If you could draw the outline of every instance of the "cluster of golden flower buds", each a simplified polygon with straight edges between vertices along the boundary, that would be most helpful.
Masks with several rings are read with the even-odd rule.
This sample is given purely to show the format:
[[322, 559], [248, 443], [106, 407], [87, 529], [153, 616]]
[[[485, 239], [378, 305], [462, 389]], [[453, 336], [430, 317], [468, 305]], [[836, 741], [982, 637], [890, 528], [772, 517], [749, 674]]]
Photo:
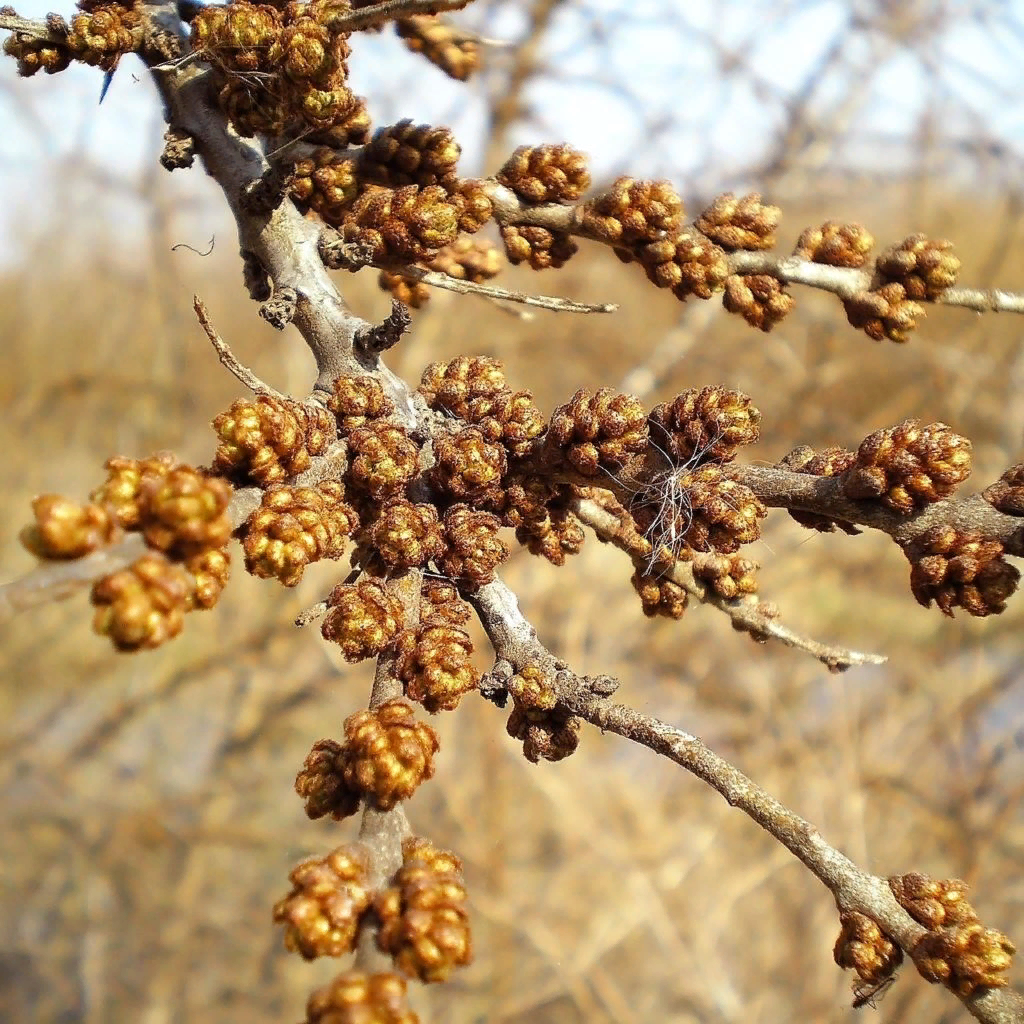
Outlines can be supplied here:
[[96, 609], [93, 626], [98, 633], [109, 636], [119, 650], [131, 651], [155, 647], [181, 632], [186, 611], [213, 607], [227, 581], [230, 561], [224, 548], [232, 533], [228, 510], [232, 489], [226, 480], [180, 463], [166, 452], [140, 461], [117, 457], [106, 461], [107, 480], [92, 493], [90, 502], [82, 505], [54, 495], [43, 495], [33, 500], [34, 523], [22, 532], [22, 543], [37, 556], [46, 559], [77, 559], [115, 542], [125, 530], [139, 532], [150, 551], [124, 569], [99, 578], [93, 586], [91, 600]]
[[479, 683], [479, 674], [471, 659], [473, 645], [468, 633], [459, 625], [431, 619], [414, 629], [403, 631], [397, 641], [398, 658], [396, 666], [398, 677], [403, 683], [406, 695], [419, 703], [430, 713], [455, 709], [465, 694], [475, 689]]
[[638, 399], [610, 388], [601, 388], [593, 394], [581, 387], [569, 402], [557, 408], [552, 415], [545, 441], [546, 450], [553, 456], [561, 457], [575, 470], [584, 476], [595, 477], [602, 469], [613, 470], [621, 466], [630, 455], [643, 451], [648, 444], [647, 413]]
[[886, 935], [872, 919], [856, 911], [845, 911], [840, 913], [840, 933], [834, 945], [833, 954], [835, 961], [841, 968], [855, 970], [860, 980], [869, 985], [878, 986], [892, 976], [903, 960], [903, 950]]
[[407, 982], [400, 976], [390, 972], [370, 974], [354, 970], [339, 975], [329, 984], [315, 991], [308, 999], [305, 1024], [419, 1024], [421, 1018], [408, 1007], [406, 996]]
[[377, 894], [373, 904], [380, 926], [377, 937], [379, 948], [393, 957], [396, 967], [407, 975], [426, 983], [445, 982], [457, 967], [466, 965], [472, 961], [472, 944], [461, 861], [452, 853], [437, 849], [424, 839], [407, 839], [403, 845], [403, 866], [396, 874], [393, 885]]
[[[109, 71], [114, 69], [123, 55], [138, 49], [142, 42], [142, 18], [136, 0], [80, 0], [77, 4], [80, 13], [73, 15], [70, 25], [57, 15], [50, 15], [47, 21], [49, 38], [39, 38], [26, 33], [15, 32], [4, 41], [3, 52], [18, 60], [18, 74], [28, 78], [40, 70], [53, 74], [64, 70], [75, 60]], [[3, 13], [14, 14], [14, 8], [3, 7]]]
[[678, 466], [694, 466], [709, 462], [725, 463], [734, 460], [740, 447], [757, 442], [759, 436], [760, 412], [748, 396], [739, 391], [716, 386], [708, 386], [698, 389], [687, 389], [670, 402], [657, 405], [650, 413], [651, 437]]
[[1014, 944], [1001, 932], [983, 926], [967, 898], [967, 884], [958, 879], [936, 880], [917, 872], [889, 878], [889, 886], [897, 900], [911, 916], [926, 928], [928, 932], [914, 945], [911, 956], [920, 974], [929, 981], [945, 985], [962, 998], [968, 998], [980, 988], [1002, 987], [1008, 984], [1005, 976], [1016, 950]]
[[479, 46], [474, 39], [438, 18], [430, 15], [414, 15], [396, 19], [396, 32], [411, 52], [419, 53], [450, 77], [464, 82], [480, 66]]
[[352, 714], [344, 723], [345, 741], [341, 743], [328, 739], [318, 741], [313, 747], [296, 779], [295, 790], [305, 801], [306, 813], [312, 820], [329, 814], [337, 821], [356, 813], [363, 801], [379, 810], [388, 810], [412, 795], [421, 783], [434, 775], [433, 757], [439, 748], [437, 733], [428, 725], [416, 721], [412, 707], [402, 699], [392, 699], [373, 709]]

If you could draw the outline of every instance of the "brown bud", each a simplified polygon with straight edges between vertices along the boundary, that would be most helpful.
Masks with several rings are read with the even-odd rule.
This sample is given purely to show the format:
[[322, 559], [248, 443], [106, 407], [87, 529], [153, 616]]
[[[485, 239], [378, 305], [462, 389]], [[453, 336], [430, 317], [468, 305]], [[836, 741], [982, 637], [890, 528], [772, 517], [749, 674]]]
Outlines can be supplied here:
[[329, 984], [315, 991], [309, 998], [304, 1024], [420, 1024], [420, 1018], [408, 1006], [406, 998], [406, 981], [394, 973], [369, 974], [354, 970], [339, 975]]
[[228, 512], [233, 487], [223, 478], [208, 475], [189, 466], [179, 465], [163, 476], [151, 475], [141, 481], [139, 492], [140, 523], [147, 545], [178, 557], [187, 557], [205, 550], [224, 546], [231, 537], [232, 528]]
[[308, 960], [321, 956], [340, 956], [353, 950], [361, 917], [371, 904], [373, 894], [369, 886], [369, 855], [359, 844], [349, 844], [337, 848], [324, 858], [310, 858], [298, 864], [289, 875], [293, 887], [289, 894], [276, 903], [273, 909], [273, 921], [285, 925], [285, 947]]
[[378, 129], [360, 156], [359, 170], [363, 176], [391, 186], [410, 185], [440, 185], [450, 190], [455, 186], [456, 166], [462, 150], [449, 128], [414, 123], [410, 118], [396, 124]]
[[450, 362], [431, 363], [424, 371], [418, 390], [424, 397], [431, 408], [443, 410], [462, 419], [469, 419], [471, 407], [482, 399], [494, 399], [508, 391], [502, 363], [498, 359], [482, 356], [474, 357], [460, 356]]
[[457, 190], [452, 199], [458, 214], [458, 230], [469, 234], [475, 234], [493, 217], [493, 206], [484, 181], [477, 179], [459, 179]]
[[959, 879], [933, 879], [919, 871], [888, 878], [889, 887], [899, 903], [915, 920], [930, 930], [945, 926], [958, 925], [977, 920], [977, 915], [967, 898], [969, 888], [966, 882]]
[[500, 521], [498, 517], [486, 511], [474, 509], [464, 504], [456, 504], [446, 511], [444, 518], [445, 547], [438, 564], [441, 572], [459, 582], [468, 591], [493, 581], [497, 567], [509, 556], [509, 549], [499, 537]]
[[530, 204], [553, 203], [572, 203], [579, 199], [591, 184], [585, 155], [565, 144], [519, 147], [500, 169], [496, 177], [499, 182], [514, 191], [521, 199]]
[[20, 536], [22, 544], [37, 557], [47, 559], [74, 559], [79, 558], [114, 540], [118, 531], [116, 520], [108, 509], [98, 504], [81, 505], [57, 495], [47, 494], [36, 497], [31, 504], [36, 522], [23, 529]]
[[1009, 938], [997, 930], [984, 927], [980, 922], [974, 921], [956, 926], [927, 932], [916, 944], [911, 954], [918, 971], [926, 980], [942, 984], [964, 999], [974, 994], [978, 988], [1003, 988], [1007, 983], [1005, 973], [1011, 965], [1016, 948]]
[[94, 630], [101, 635], [109, 635], [117, 650], [128, 651], [155, 648], [181, 632], [192, 586], [186, 571], [157, 552], [150, 552], [142, 556], [130, 567], [97, 580], [92, 589], [91, 602], [96, 608], [93, 623]]
[[420, 309], [424, 307], [431, 297], [431, 288], [423, 282], [414, 280], [394, 271], [384, 269], [379, 272], [378, 279], [378, 286], [383, 291], [389, 292], [394, 299], [413, 309]]
[[688, 603], [688, 597], [683, 588], [667, 578], [641, 572], [637, 569], [631, 578], [630, 582], [640, 597], [644, 615], [648, 617], [661, 616], [677, 620], [682, 618]]
[[401, 602], [382, 584], [374, 580], [364, 578], [355, 584], [343, 584], [334, 588], [328, 599], [330, 609], [322, 625], [322, 633], [325, 639], [339, 644], [347, 661], [356, 662], [380, 654], [398, 635], [402, 627], [404, 612]]
[[1003, 473], [999, 480], [984, 490], [982, 494], [986, 501], [999, 511], [1009, 515], [1018, 516], [1024, 516], [1024, 462], [1011, 467]]
[[876, 265], [876, 273], [886, 282], [897, 282], [904, 288], [907, 298], [918, 301], [936, 300], [944, 290], [955, 284], [961, 261], [952, 254], [952, 243], [945, 240], [932, 240], [922, 234], [916, 234], [889, 248], [879, 256]]
[[611, 188], [586, 204], [584, 208], [581, 227], [587, 235], [607, 244], [625, 247], [651, 242], [678, 232], [684, 216], [683, 202], [674, 188], [668, 181], [639, 181], [626, 177], [619, 177]]
[[430, 473], [434, 486], [459, 501], [471, 502], [475, 505], [500, 501], [502, 479], [507, 470], [507, 456], [502, 446], [488, 442], [479, 428], [468, 427], [453, 435], [438, 435], [434, 441], [435, 464]]
[[697, 553], [693, 557], [694, 576], [699, 581], [706, 583], [711, 591], [720, 598], [730, 600], [757, 592], [757, 582], [755, 574], [758, 564], [737, 554]]
[[358, 514], [342, 499], [343, 489], [337, 482], [326, 482], [315, 488], [275, 485], [262, 494], [261, 506], [250, 517], [245, 526], [244, 546], [247, 571], [260, 578], [276, 578], [287, 587], [298, 585], [306, 565], [319, 560], [339, 558], [344, 551], [346, 540], [358, 526]]
[[651, 436], [653, 441], [664, 448], [673, 461], [680, 465], [690, 466], [712, 461], [723, 463], [732, 461], [741, 446], [758, 441], [761, 414], [745, 393], [719, 386], [706, 386], [700, 389], [688, 388], [669, 403], [659, 405], [650, 413]]
[[406, 843], [404, 865], [396, 874], [393, 886], [377, 895], [373, 906], [381, 925], [377, 938], [380, 949], [392, 955], [396, 966], [406, 974], [425, 983], [442, 982], [448, 979], [456, 967], [468, 965], [472, 959], [472, 942], [466, 900], [466, 891], [458, 858], [420, 842]]
[[575, 752], [579, 743], [580, 719], [563, 711], [539, 711], [517, 706], [511, 712], [507, 721], [506, 730], [510, 736], [523, 742], [523, 755], [532, 763], [538, 763], [541, 759], [554, 762], [561, 760]]
[[478, 45], [474, 40], [434, 16], [426, 15], [413, 15], [399, 18], [395, 22], [398, 35], [412, 52], [419, 53], [454, 80], [465, 81], [479, 67], [480, 59]]
[[91, 5], [89, 11], [72, 16], [66, 44], [76, 60], [110, 71], [116, 67], [122, 55], [138, 48], [142, 43], [141, 12], [133, 6], [112, 2], [103, 4]]
[[840, 914], [841, 931], [834, 945], [833, 954], [836, 963], [842, 968], [855, 970], [861, 980], [870, 984], [879, 984], [889, 978], [902, 963], [903, 955], [901, 948], [886, 935], [872, 919], [856, 911], [845, 911]]
[[430, 714], [442, 710], [454, 710], [464, 695], [477, 687], [479, 675], [471, 660], [473, 645], [467, 633], [459, 627], [432, 621], [416, 629], [403, 632], [399, 639], [397, 670], [408, 697], [420, 703]]
[[419, 448], [402, 427], [378, 419], [352, 431], [348, 438], [351, 460], [349, 475], [353, 485], [377, 500], [400, 492], [418, 470]]
[[622, 465], [630, 455], [642, 451], [648, 443], [647, 416], [639, 399], [611, 388], [600, 388], [594, 395], [581, 387], [568, 403], [557, 408], [552, 415], [545, 442], [547, 448], [552, 454], [559, 452], [575, 470], [586, 476], [596, 476], [601, 468], [613, 469]]
[[442, 530], [436, 508], [428, 504], [414, 504], [403, 498], [397, 498], [389, 501], [380, 511], [379, 517], [370, 529], [370, 540], [376, 552], [389, 569], [402, 569], [422, 565], [441, 556], [446, 550], [445, 536]]
[[696, 228], [727, 251], [744, 250], [763, 250], [772, 248], [775, 244], [774, 232], [781, 218], [781, 210], [775, 206], [763, 204], [759, 193], [752, 193], [738, 199], [731, 193], [724, 193], [716, 198], [710, 207], [705, 209], [696, 223]]
[[472, 614], [469, 606], [462, 600], [456, 587], [447, 581], [427, 578], [423, 583], [421, 590], [420, 620], [422, 624], [440, 624], [461, 626], [470, 620]]
[[14, 32], [3, 41], [3, 52], [17, 60], [17, 72], [22, 77], [30, 77], [42, 69], [49, 74], [54, 74], [64, 70], [70, 65], [72, 57], [66, 44], [36, 38], [27, 34]]
[[507, 259], [513, 265], [518, 265], [526, 261], [533, 270], [560, 269], [578, 250], [578, 245], [570, 235], [553, 232], [544, 227], [525, 225], [505, 225], [500, 229]]
[[185, 560], [184, 565], [193, 578], [194, 584], [186, 610], [208, 610], [216, 604], [227, 583], [230, 573], [230, 555], [226, 550], [217, 548], [205, 550]]
[[112, 457], [104, 463], [108, 473], [107, 480], [91, 494], [92, 501], [111, 509], [119, 525], [128, 530], [140, 529], [142, 517], [140, 499], [143, 483], [165, 476], [179, 463], [175, 455], [168, 452], [162, 452], [142, 460], [135, 460], [122, 457]]
[[869, 337], [877, 341], [887, 338], [898, 343], [909, 341], [910, 333], [917, 325], [917, 319], [925, 315], [925, 308], [910, 298], [904, 285], [894, 280], [873, 290], [861, 292], [843, 302], [849, 323], [856, 328], [864, 330]]
[[359, 188], [355, 161], [328, 147], [320, 147], [312, 155], [294, 165], [289, 193], [302, 207], [315, 210], [326, 223], [337, 226], [342, 223], [345, 212], [356, 198]]
[[356, 429], [365, 426], [369, 421], [389, 416], [394, 412], [394, 404], [384, 392], [379, 382], [371, 375], [357, 376], [341, 375], [333, 382], [333, 393], [327, 402], [327, 408], [336, 416], [340, 435], [344, 437]]
[[847, 224], [829, 220], [816, 229], [807, 228], [799, 237], [793, 254], [797, 257], [825, 265], [853, 268], [863, 267], [874, 244], [874, 238], [859, 224]]
[[906, 515], [927, 504], [949, 496], [971, 472], [971, 442], [941, 422], [922, 426], [918, 420], [910, 419], [895, 426], [877, 431], [867, 437], [858, 448], [856, 461], [843, 476], [843, 490], [847, 497], [856, 500], [881, 500], [887, 507]]
[[459, 280], [465, 280], [475, 283], [482, 283], [493, 278], [499, 273], [503, 266], [500, 250], [489, 240], [475, 238], [463, 235], [454, 242], [438, 250], [437, 254], [427, 262], [428, 268], [445, 274]]
[[775, 277], [768, 275], [732, 275], [726, 278], [723, 305], [727, 311], [741, 315], [753, 327], [768, 333], [795, 308], [795, 301]]
[[[794, 472], [817, 476], [832, 477], [840, 475], [848, 470], [856, 461], [856, 454], [837, 446], [830, 446], [817, 453], [811, 446], [803, 445], [794, 449], [780, 461], [779, 466]], [[837, 528], [850, 535], [857, 535], [861, 532], [856, 526], [814, 513], [790, 509], [789, 514], [800, 525], [822, 532], [834, 532]]]

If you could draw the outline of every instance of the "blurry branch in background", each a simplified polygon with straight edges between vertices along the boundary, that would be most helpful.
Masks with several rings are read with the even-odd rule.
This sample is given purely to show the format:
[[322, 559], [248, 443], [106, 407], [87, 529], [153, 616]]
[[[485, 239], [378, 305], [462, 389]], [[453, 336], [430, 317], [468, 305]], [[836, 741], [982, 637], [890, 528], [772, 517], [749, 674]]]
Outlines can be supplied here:
[[[295, 782], [310, 818], [363, 816], [359, 840], [298, 864], [273, 912], [289, 949], [307, 959], [355, 953], [354, 967], [309, 998], [308, 1024], [347, 1012], [417, 1018], [405, 1007], [406, 978], [440, 984], [472, 959], [472, 941], [461, 860], [411, 832], [402, 805], [432, 775], [440, 738], [415, 712], [453, 711], [474, 690], [510, 711], [506, 726], [529, 761], [558, 761], [576, 751], [583, 721], [642, 744], [695, 774], [756, 821], [830, 888], [840, 913], [835, 962], [856, 972], [855, 1005], [881, 990], [908, 955], [923, 978], [948, 988], [980, 1022], [1019, 1021], [1024, 1002], [1006, 983], [1015, 945], [978, 919], [962, 882], [910, 872], [884, 880], [861, 871], [804, 821], [683, 730], [608, 700], [616, 681], [577, 675], [545, 646], [496, 572], [509, 554], [499, 530], [510, 526], [523, 547], [560, 567], [583, 544], [585, 526], [627, 553], [645, 613], [680, 619], [690, 598], [713, 605], [756, 641], [779, 640], [838, 671], [884, 659], [798, 636], [759, 598], [755, 563], [744, 557], [771, 505], [817, 532], [857, 534], [862, 526], [889, 534], [911, 562], [911, 590], [920, 604], [982, 616], [1001, 613], [1020, 576], [1007, 558], [1024, 554], [1024, 465], [1015, 465], [977, 496], [951, 497], [972, 470], [972, 443], [943, 424], [906, 420], [865, 437], [856, 449], [798, 447], [774, 466], [744, 465], [734, 460], [760, 437], [761, 413], [746, 394], [719, 386], [691, 388], [651, 409], [629, 392], [580, 389], [546, 418], [526, 390], [512, 390], [497, 359], [465, 355], [427, 366], [417, 388], [385, 367], [380, 353], [401, 342], [428, 283], [565, 312], [610, 312], [615, 306], [541, 297], [484, 284], [502, 268], [496, 247], [476, 237], [489, 222], [499, 228], [507, 262], [557, 271], [577, 253], [576, 238], [604, 245], [680, 302], [722, 296], [725, 310], [766, 333], [793, 311], [791, 284], [832, 292], [851, 325], [876, 341], [907, 342], [930, 305], [1023, 312], [1018, 294], [957, 287], [960, 264], [949, 242], [918, 233], [870, 256], [875, 241], [861, 225], [832, 220], [803, 231], [791, 256], [773, 253], [781, 210], [758, 195], [721, 194], [687, 224], [682, 198], [671, 183], [623, 176], [591, 196], [587, 160], [566, 144], [519, 147], [491, 178], [459, 175], [460, 146], [450, 130], [404, 121], [371, 132], [366, 104], [347, 85], [350, 35], [392, 21], [406, 43], [456, 80], [472, 74], [480, 58], [471, 36], [433, 17], [467, 0], [411, 0], [285, 8], [236, 2], [193, 12], [187, 39], [173, 4], [85, 1], [75, 18], [28, 25], [5, 8], [6, 50], [26, 77], [83, 62], [111, 72], [129, 52], [146, 60], [162, 96], [169, 127], [162, 162], [170, 171], [201, 163], [221, 190], [237, 224], [246, 285], [268, 324], [295, 327], [315, 358], [317, 374], [303, 400], [278, 393], [235, 359], [197, 299], [195, 310], [220, 359], [253, 393], [214, 418], [217, 445], [209, 467], [192, 467], [169, 454], [108, 460], [106, 478], [83, 505], [51, 494], [37, 498], [22, 541], [46, 566], [0, 593], [12, 609], [91, 580], [95, 628], [123, 652], [155, 648], [181, 632], [186, 614], [213, 608], [229, 579], [229, 541], [240, 540], [247, 572], [294, 587], [309, 564], [349, 554], [352, 570], [301, 623], [322, 615], [321, 633], [348, 662], [377, 662], [368, 707], [345, 720], [344, 739], [315, 742]], [[540, 49], [559, 3], [538, 3], [509, 75], [510, 103], [493, 121], [503, 131], [520, 115], [522, 91], [543, 66]], [[327, 271], [375, 267], [396, 302], [379, 325], [353, 314]], [[498, 659], [483, 679], [473, 665], [467, 622], [475, 610]], [[811, 93], [837, 58], [834, 45], [803, 87]]]

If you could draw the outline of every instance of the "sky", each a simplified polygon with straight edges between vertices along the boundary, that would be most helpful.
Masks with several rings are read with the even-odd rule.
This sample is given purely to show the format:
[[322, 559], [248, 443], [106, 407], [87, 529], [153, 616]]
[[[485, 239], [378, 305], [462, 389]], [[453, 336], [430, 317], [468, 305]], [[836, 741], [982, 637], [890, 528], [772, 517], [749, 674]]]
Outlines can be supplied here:
[[[534, 117], [514, 141], [567, 141], [590, 154], [595, 177], [625, 171], [669, 176], [682, 185], [713, 189], [724, 168], [737, 182], [757, 185], [756, 174], [785, 121], [787, 99], [800, 94], [828, 54], [836, 58], [814, 87], [810, 108], [822, 126], [840, 124], [842, 145], [830, 145], [828, 158], [866, 167], [897, 167], [909, 160], [907, 143], [932, 113], [929, 130], [946, 140], [949, 150], [984, 131], [991, 145], [1002, 147], [1007, 174], [1019, 180], [1024, 151], [1024, 105], [1017, 101], [1024, 84], [1024, 2], [984, 3], [809, 0], [687, 0], [569, 0], [555, 17], [547, 50], [551, 71], [530, 93]], [[124, 60], [102, 105], [97, 103], [103, 75], [79, 64], [58, 75], [17, 79], [12, 59], [0, 60], [0, 264], [18, 260], [41, 208], [69, 219], [82, 212], [142, 227], [144, 215], [139, 199], [153, 175], [163, 127], [155, 92], [135, 59]], [[490, 79], [468, 86], [448, 80], [389, 34], [359, 36], [350, 66], [355, 89], [367, 95], [376, 124], [404, 118], [452, 125], [464, 148], [463, 167], [478, 170]], [[508, 1], [462, 15], [490, 38], [515, 41], [526, 31], [525, 5]], [[851, 31], [851, 20], [891, 8], [895, 35], [908, 25], [927, 40], [914, 57], [897, 37]], [[197, 195], [212, 198], [193, 177], [175, 184], [174, 201], [187, 205]], [[22, 16], [41, 17], [53, 6], [41, 0], [23, 0], [16, 7]], [[928, 17], [944, 10], [952, 27], [933, 32]], [[489, 55], [497, 64], [508, 55], [500, 48]], [[723, 75], [732, 61], [742, 72]]]

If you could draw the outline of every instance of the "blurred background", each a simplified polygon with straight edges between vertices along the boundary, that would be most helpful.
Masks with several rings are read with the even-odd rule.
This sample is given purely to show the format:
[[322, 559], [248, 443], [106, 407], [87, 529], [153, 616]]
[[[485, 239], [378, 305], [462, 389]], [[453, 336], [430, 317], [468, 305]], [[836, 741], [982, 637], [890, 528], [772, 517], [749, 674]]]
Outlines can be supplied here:
[[[344, 565], [317, 565], [294, 591], [238, 573], [215, 612], [190, 616], [183, 637], [158, 652], [124, 658], [91, 633], [85, 595], [0, 623], [0, 1020], [16, 1022], [291, 1022], [339, 965], [287, 956], [269, 917], [294, 861], [354, 837], [357, 823], [307, 822], [291, 782], [309, 747], [367, 701], [370, 667], [345, 667], [316, 633], [290, 624], [345, 573]], [[1024, 10], [1013, 2], [478, 0], [458, 21], [505, 45], [484, 47], [484, 70], [467, 85], [451, 82], [388, 33], [357, 39], [351, 73], [379, 125], [405, 117], [457, 127], [467, 173], [492, 172], [520, 142], [566, 141], [590, 153], [598, 183], [618, 173], [671, 177], [694, 215], [719, 191], [757, 189], [784, 208], [780, 247], [827, 218], [861, 221], [884, 246], [915, 230], [955, 240], [966, 284], [1023, 290]], [[756, 546], [762, 589], [792, 627], [825, 640], [889, 655], [889, 664], [832, 676], [806, 655], [753, 644], [713, 610], [693, 606], [680, 623], [644, 620], [624, 556], [592, 540], [561, 569], [517, 553], [504, 572], [547, 644], [581, 672], [617, 674], [621, 699], [694, 732], [806, 818], [860, 865], [881, 875], [917, 870], [967, 879], [983, 922], [1024, 941], [1021, 598], [1000, 618], [947, 620], [913, 602], [906, 559], [885, 537], [812, 534], [774, 512]], [[875, 1011], [850, 1009], [849, 978], [831, 960], [838, 923], [830, 895], [788, 854], [694, 778], [615, 737], [586, 733], [578, 753], [560, 764], [529, 765], [504, 730], [504, 712], [469, 698], [456, 713], [433, 719], [443, 738], [436, 778], [407, 806], [413, 828], [464, 858], [472, 905], [477, 960], [450, 984], [413, 993], [425, 1021], [573, 1024], [847, 1022], [864, 1013], [887, 1023], [968, 1021], [966, 1010], [906, 968]], [[0, 61], [0, 449], [0, 575], [8, 580], [33, 565], [16, 540], [33, 494], [52, 490], [82, 498], [101, 478], [104, 458], [170, 449], [198, 463], [211, 457], [210, 419], [240, 393], [211, 353], [190, 307], [197, 291], [239, 357], [276, 388], [304, 395], [314, 371], [299, 337], [267, 328], [244, 293], [233, 226], [215, 189], [198, 168], [167, 174], [157, 164], [163, 127], [155, 94], [138, 63], [125, 59], [100, 107], [100, 75], [85, 67], [25, 82]], [[774, 462], [798, 443], [856, 445], [866, 433], [909, 416], [945, 421], [975, 441], [975, 490], [1024, 457], [1024, 320], [935, 307], [908, 345], [875, 344], [849, 326], [834, 299], [797, 290], [797, 312], [766, 336], [711, 303], [680, 304], [608, 254], [585, 249], [561, 272], [508, 271], [498, 283], [621, 306], [615, 316], [517, 315], [476, 298], [436, 293], [389, 362], [413, 381], [427, 362], [463, 353], [501, 356], [514, 387], [531, 387], [547, 412], [581, 386], [623, 385], [655, 403], [687, 387], [721, 383], [748, 391], [763, 413], [763, 442], [747, 456]], [[389, 302], [369, 270], [338, 282], [362, 316], [382, 317]]]

